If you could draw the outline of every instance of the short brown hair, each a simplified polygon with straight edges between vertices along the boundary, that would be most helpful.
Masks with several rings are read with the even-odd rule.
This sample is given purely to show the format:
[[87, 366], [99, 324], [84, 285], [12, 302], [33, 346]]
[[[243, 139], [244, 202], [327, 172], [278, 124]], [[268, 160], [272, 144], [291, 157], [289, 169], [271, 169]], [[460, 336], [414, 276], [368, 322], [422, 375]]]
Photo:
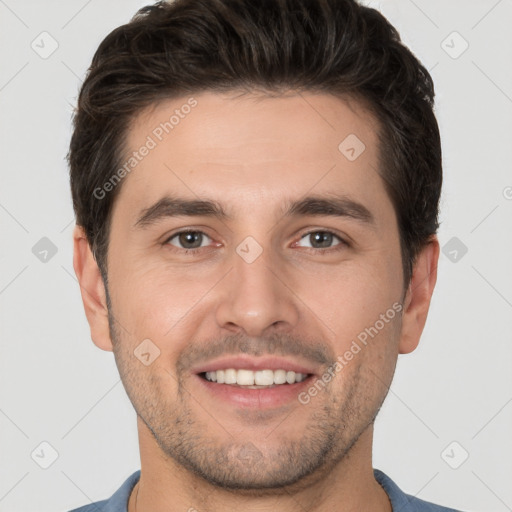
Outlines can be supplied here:
[[438, 126], [434, 113], [434, 86], [428, 71], [402, 43], [396, 30], [377, 10], [360, 5], [354, 0], [176, 0], [172, 3], [163, 1], [140, 9], [130, 22], [112, 31], [101, 43], [95, 54], [80, 92], [68, 157], [73, 201], [77, 224], [83, 227], [105, 282], [107, 278], [107, 256], [112, 207], [121, 185], [99, 200], [93, 192], [103, 185], [120, 165], [129, 123], [145, 108], [160, 100], [203, 91], [260, 90], [275, 94], [285, 90], [324, 92], [339, 96], [345, 94], [358, 97], [379, 121], [380, 173], [396, 213], [399, 229], [405, 289], [410, 280], [415, 258], [439, 227], [438, 212], [442, 181], [441, 145]]

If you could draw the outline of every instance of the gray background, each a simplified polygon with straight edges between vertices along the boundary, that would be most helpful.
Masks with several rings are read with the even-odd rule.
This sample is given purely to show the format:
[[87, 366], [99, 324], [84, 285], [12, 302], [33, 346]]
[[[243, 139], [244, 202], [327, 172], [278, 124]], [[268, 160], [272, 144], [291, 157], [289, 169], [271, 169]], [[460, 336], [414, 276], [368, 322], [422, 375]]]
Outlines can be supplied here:
[[[146, 0], [78, 0], [58, 1], [0, 0], [0, 224], [1, 228], [0, 257], [0, 511], [62, 511], [111, 495], [130, 473], [139, 468], [135, 415], [122, 387], [112, 355], [96, 348], [91, 341], [72, 264], [73, 217], [65, 158], [70, 135], [70, 118], [79, 86], [98, 43], [115, 27], [126, 22]], [[380, 9], [398, 29], [406, 43], [433, 74], [437, 93], [437, 113], [443, 141], [445, 179], [439, 237], [442, 246], [438, 282], [426, 328], [419, 347], [413, 354], [400, 357], [394, 383], [376, 424], [374, 466], [386, 471], [407, 493], [468, 511], [512, 511], [512, 378], [510, 368], [512, 349], [512, 169], [512, 65], [512, 0], [385, 0], [368, 4]]]

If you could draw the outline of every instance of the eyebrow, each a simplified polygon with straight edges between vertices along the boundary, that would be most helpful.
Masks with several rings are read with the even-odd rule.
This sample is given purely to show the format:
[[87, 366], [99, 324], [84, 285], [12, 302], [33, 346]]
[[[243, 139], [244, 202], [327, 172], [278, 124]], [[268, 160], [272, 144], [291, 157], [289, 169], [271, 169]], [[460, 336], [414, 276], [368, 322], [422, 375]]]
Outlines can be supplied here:
[[[364, 205], [345, 196], [309, 196], [299, 200], [291, 201], [286, 201], [281, 213], [283, 217], [306, 216], [327, 216], [347, 218], [372, 228], [376, 227], [375, 217]], [[139, 215], [134, 227], [144, 229], [166, 218], [171, 218], [181, 216], [203, 216], [215, 218], [224, 221], [232, 219], [219, 202], [207, 199], [193, 200], [176, 197], [165, 196], [149, 207], [142, 210]]]

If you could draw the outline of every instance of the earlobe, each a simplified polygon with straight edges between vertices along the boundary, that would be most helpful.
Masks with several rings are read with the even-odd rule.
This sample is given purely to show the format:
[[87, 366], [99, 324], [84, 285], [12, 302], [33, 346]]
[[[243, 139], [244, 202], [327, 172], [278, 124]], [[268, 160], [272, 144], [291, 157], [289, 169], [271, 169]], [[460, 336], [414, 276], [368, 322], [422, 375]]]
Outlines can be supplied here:
[[413, 268], [413, 274], [404, 301], [404, 306], [402, 318], [402, 328], [400, 338], [399, 353], [404, 354], [412, 352], [418, 346], [426, 321], [429, 309], [431, 299], [437, 279], [437, 268], [440, 249], [437, 237], [434, 234], [426, 246], [419, 253]]
[[75, 226], [73, 233], [73, 243], [74, 247], [73, 262], [73, 266], [80, 286], [80, 290], [86, 316], [90, 327], [91, 337], [94, 343], [100, 348], [107, 351], [112, 351], [112, 344], [109, 331], [108, 312], [106, 300], [106, 294], [104, 285], [100, 270], [93, 255], [86, 237], [83, 228], [79, 226]]

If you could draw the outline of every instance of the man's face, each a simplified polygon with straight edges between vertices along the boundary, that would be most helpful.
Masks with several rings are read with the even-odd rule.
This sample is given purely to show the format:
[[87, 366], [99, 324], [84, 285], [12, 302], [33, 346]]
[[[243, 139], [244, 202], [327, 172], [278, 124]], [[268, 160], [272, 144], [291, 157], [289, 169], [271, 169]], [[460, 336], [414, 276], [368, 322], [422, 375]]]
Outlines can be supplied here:
[[[164, 102], [138, 116], [127, 137], [128, 155], [145, 145], [151, 148], [124, 180], [113, 209], [108, 260], [111, 334], [117, 365], [129, 396], [140, 418], [141, 436], [161, 449], [163, 455], [215, 484], [233, 488], [279, 487], [331, 469], [370, 427], [391, 382], [399, 347], [401, 316], [395, 307], [403, 300], [403, 281], [398, 228], [395, 213], [379, 174], [376, 122], [355, 102], [348, 103], [332, 96], [307, 94], [275, 98], [205, 93], [193, 96], [198, 104], [181, 110], [189, 98]], [[212, 215], [210, 209], [181, 208], [179, 215], [146, 215], [145, 221], [137, 221], [165, 196], [177, 200], [214, 202], [226, 216]], [[308, 375], [304, 381], [251, 387], [208, 381], [204, 373], [217, 380], [256, 378], [262, 383], [294, 376], [278, 370]], [[335, 215], [320, 201], [304, 201], [308, 199], [353, 201], [367, 210], [345, 207], [347, 215]], [[174, 114], [177, 108], [181, 114], [168, 134], [157, 128]], [[304, 202], [289, 211], [291, 203]]]

